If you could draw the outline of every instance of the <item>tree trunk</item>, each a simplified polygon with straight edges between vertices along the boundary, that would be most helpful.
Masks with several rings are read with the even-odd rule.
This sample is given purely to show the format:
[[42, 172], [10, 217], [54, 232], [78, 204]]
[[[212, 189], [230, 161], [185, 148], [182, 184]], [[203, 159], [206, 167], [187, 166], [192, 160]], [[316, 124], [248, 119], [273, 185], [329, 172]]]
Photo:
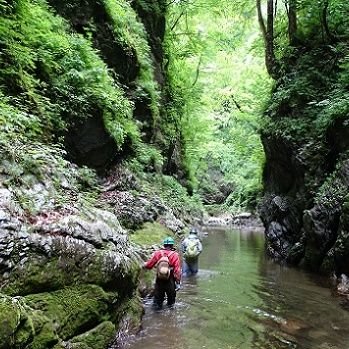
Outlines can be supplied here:
[[277, 62], [275, 57], [274, 46], [274, 0], [268, 0], [267, 5], [267, 26], [265, 26], [261, 8], [261, 0], [256, 0], [258, 20], [263, 37], [265, 46], [265, 61], [268, 74], [273, 78], [276, 79], [278, 78], [278, 71], [279, 71]]
[[296, 45], [296, 41], [297, 21], [297, 7], [296, 0], [289, 0], [288, 15], [288, 29], [289, 41], [291, 46], [295, 46]]
[[327, 14], [328, 10], [329, 2], [328, 0], [324, 0], [323, 8], [322, 13], [322, 24], [328, 38], [332, 43], [336, 41], [336, 37], [330, 31], [328, 24], [327, 18]]

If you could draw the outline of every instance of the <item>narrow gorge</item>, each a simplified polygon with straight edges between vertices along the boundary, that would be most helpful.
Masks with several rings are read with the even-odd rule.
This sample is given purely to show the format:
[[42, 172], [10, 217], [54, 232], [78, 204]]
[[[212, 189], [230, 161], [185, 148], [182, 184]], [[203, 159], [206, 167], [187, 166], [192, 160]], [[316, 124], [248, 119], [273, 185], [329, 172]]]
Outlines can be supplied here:
[[[191, 226], [202, 227], [205, 223], [220, 222], [234, 229], [252, 226], [261, 219], [265, 233], [265, 254], [282, 265], [294, 266], [344, 283], [349, 272], [349, 122], [349, 87], [348, 5], [343, 1], [286, 1], [282, 6], [274, 1], [152, 0], [0, 0], [0, 349], [96, 349], [117, 348], [125, 335], [139, 332], [144, 311], [142, 298], [150, 289], [153, 275], [143, 276], [141, 264], [166, 236], [173, 236], [177, 244]], [[344, 297], [349, 295], [347, 281]]]

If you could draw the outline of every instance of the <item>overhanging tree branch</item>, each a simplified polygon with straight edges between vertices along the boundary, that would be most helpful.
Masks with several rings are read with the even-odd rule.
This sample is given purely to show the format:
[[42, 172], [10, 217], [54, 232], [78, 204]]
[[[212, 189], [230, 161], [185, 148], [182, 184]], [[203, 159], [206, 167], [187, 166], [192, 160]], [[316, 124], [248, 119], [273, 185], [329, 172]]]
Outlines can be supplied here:
[[198, 80], [200, 72], [200, 66], [202, 61], [202, 57], [200, 54], [199, 60], [196, 71], [196, 75], [191, 87], [194, 87]]
[[240, 105], [236, 100], [233, 94], [231, 94], [231, 98], [233, 101], [237, 109], [241, 112], [243, 112], [243, 111]]
[[185, 11], [187, 10], [183, 9], [173, 24], [170, 29], [171, 29], [172, 32], [176, 26], [181, 18], [185, 13]]

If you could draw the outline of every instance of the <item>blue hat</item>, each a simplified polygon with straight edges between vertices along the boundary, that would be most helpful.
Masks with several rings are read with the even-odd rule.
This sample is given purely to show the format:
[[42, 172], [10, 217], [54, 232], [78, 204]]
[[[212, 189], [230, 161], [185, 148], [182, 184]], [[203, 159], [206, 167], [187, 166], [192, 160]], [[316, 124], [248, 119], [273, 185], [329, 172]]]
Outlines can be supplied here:
[[198, 230], [194, 227], [192, 227], [190, 231], [190, 234], [198, 234]]

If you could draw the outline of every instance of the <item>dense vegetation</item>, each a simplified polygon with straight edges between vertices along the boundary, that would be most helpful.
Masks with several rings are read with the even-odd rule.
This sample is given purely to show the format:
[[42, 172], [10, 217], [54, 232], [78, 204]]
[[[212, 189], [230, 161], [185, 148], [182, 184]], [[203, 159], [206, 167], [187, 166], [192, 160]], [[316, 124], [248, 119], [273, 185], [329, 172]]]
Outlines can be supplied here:
[[237, 210], [247, 206], [254, 207], [258, 196], [261, 191], [261, 172], [264, 161], [264, 156], [258, 133], [262, 106], [268, 96], [270, 81], [267, 77], [263, 63], [262, 42], [257, 30], [255, 8], [253, 3], [246, 5], [238, 2], [201, 0], [193, 2], [179, 2], [171, 7], [168, 15], [169, 29], [166, 40], [167, 47], [171, 54], [168, 64], [168, 71], [170, 82], [177, 87], [174, 92], [174, 111], [180, 115], [181, 131], [185, 147], [185, 160], [193, 187], [198, 191], [206, 204], [214, 209], [215, 204], [224, 204], [226, 210]]

